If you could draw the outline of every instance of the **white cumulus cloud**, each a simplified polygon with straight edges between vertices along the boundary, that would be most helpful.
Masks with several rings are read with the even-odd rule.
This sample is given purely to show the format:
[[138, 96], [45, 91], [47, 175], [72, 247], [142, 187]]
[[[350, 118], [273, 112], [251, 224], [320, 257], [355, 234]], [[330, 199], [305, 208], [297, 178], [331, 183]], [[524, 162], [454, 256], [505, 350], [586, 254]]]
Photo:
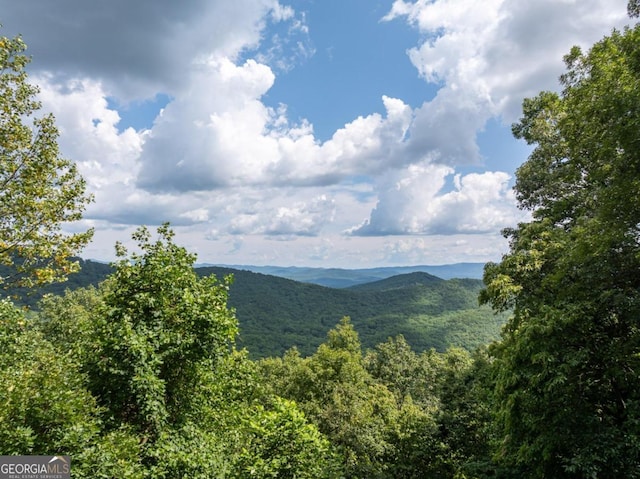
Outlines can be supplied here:
[[[279, 78], [302, 58], [313, 57], [313, 30], [300, 9], [274, 0], [184, 0], [150, 0], [98, 2], [33, 0], [7, 3], [3, 7], [4, 34], [23, 33], [33, 58], [31, 79], [40, 86], [44, 110], [56, 114], [62, 153], [77, 162], [97, 200], [87, 211], [85, 223], [96, 226], [110, 243], [117, 231], [130, 231], [132, 225], [172, 221], [198, 252], [212, 248], [230, 256], [243, 252], [247, 262], [332, 260], [339, 264], [370, 262], [414, 263], [429, 255], [446, 260], [447, 250], [463, 259], [494, 257], [501, 249], [498, 231], [522, 219], [510, 188], [510, 171], [482, 171], [484, 158], [477, 139], [489, 120], [506, 123], [517, 120], [522, 99], [545, 89], [558, 89], [557, 77], [563, 72], [562, 56], [575, 44], [587, 47], [614, 28], [626, 24], [626, 0], [438, 0], [394, 1], [384, 21], [405, 22], [420, 33], [420, 41], [405, 53], [424, 82], [438, 88], [421, 105], [380, 91], [381, 112], [365, 111], [347, 121], [323, 142], [319, 140], [309, 119], [288, 116], [289, 105], [268, 106], [267, 97]], [[168, 104], [147, 129], [120, 128], [117, 108], [159, 95], [169, 98]], [[276, 252], [274, 240], [287, 240], [287, 252]], [[460, 173], [473, 164], [477, 173]]]
[[[388, 176], [380, 187], [379, 199], [369, 218], [360, 226], [350, 232], [355, 235], [375, 235], [472, 234], [493, 232], [515, 224], [519, 217], [512, 191], [508, 185], [510, 176], [503, 172], [472, 173], [465, 176], [454, 175], [454, 170], [447, 166], [431, 164], [409, 166], [406, 170]], [[450, 191], [444, 191], [447, 178], [453, 176], [454, 188]]]

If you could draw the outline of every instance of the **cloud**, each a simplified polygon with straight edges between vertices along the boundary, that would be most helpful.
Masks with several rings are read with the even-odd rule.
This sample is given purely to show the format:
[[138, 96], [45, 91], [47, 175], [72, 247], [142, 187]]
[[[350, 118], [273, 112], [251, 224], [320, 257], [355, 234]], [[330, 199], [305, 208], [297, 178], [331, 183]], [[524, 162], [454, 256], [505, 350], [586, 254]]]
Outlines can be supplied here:
[[[455, 255], [460, 260], [496, 259], [503, 247], [498, 231], [522, 219], [509, 188], [510, 172], [495, 171], [461, 174], [461, 165], [483, 165], [477, 137], [490, 118], [508, 123], [518, 118], [522, 99], [544, 89], [558, 89], [557, 77], [564, 71], [561, 58], [573, 44], [589, 46], [612, 27], [625, 24], [625, 0], [485, 0], [439, 0], [395, 1], [384, 20], [407, 23], [420, 32], [420, 42], [406, 52], [421, 79], [439, 88], [420, 105], [380, 90], [380, 103], [339, 127], [327, 141], [319, 141], [309, 120], [289, 117], [287, 105], [268, 106], [266, 98], [281, 75], [314, 56], [313, 30], [306, 22], [305, 14], [275, 0], [184, 0], [152, 0], [97, 2], [34, 0], [6, 3], [2, 15], [5, 35], [22, 32], [33, 56], [32, 79], [41, 86], [44, 111], [54, 111], [61, 132], [60, 145], [64, 155], [76, 160], [96, 199], [85, 217], [111, 244], [117, 230], [131, 231], [131, 225], [172, 222], [195, 250], [208, 255], [243, 255], [247, 263], [329, 261], [337, 265], [385, 262], [408, 264], [427, 258], [443, 263]], [[122, 129], [117, 108], [159, 95], [171, 98], [161, 113], [146, 130]], [[274, 240], [286, 240], [286, 251], [276, 251]]]
[[270, 236], [317, 236], [326, 225], [332, 221], [335, 211], [335, 202], [324, 194], [309, 201], [298, 201], [289, 206], [285, 205], [278, 206], [272, 205], [260, 208], [260, 210], [234, 216], [230, 221], [229, 234], [258, 234]]
[[268, 108], [259, 100], [274, 82], [274, 76], [270, 68], [251, 60], [238, 67], [225, 57], [207, 64], [184, 95], [167, 106], [150, 131], [142, 153], [138, 185], [149, 191], [199, 191], [225, 187], [257, 185], [270, 186], [306, 186], [336, 184], [353, 175], [375, 175], [405, 161], [403, 141], [412, 119], [411, 109], [400, 100], [382, 97], [387, 117], [376, 114], [358, 118], [338, 130], [331, 139], [322, 144], [315, 139], [311, 125], [304, 121], [299, 124], [290, 125], [284, 106], [279, 109]]
[[484, 262], [488, 258], [498, 258], [507, 251], [506, 243], [500, 234], [494, 232], [486, 234], [464, 235], [442, 235], [395, 237], [370, 237], [366, 239], [382, 241], [381, 249], [385, 263], [397, 265], [410, 265], [423, 264], [428, 257], [428, 264], [446, 264], [452, 262], [452, 258], [456, 258], [456, 262]]
[[65, 155], [77, 162], [82, 174], [96, 192], [109, 187], [115, 183], [129, 184], [135, 179], [137, 172], [135, 161], [142, 151], [145, 134], [129, 128], [120, 132], [118, 126], [120, 117], [117, 111], [110, 108], [106, 99], [107, 95], [101, 82], [87, 78], [70, 81], [63, 84], [55, 81], [51, 75], [41, 74], [30, 77], [30, 81], [38, 85], [40, 90], [38, 97], [42, 103], [42, 112], [54, 112], [60, 135], [58, 143]]
[[[409, 50], [409, 58], [426, 81], [443, 85], [437, 96], [447, 97], [444, 109], [469, 110], [469, 101], [476, 102], [486, 117], [501, 116], [508, 122], [514, 121], [519, 113], [522, 99], [543, 90], [559, 88], [557, 80], [563, 69], [562, 58], [575, 44], [587, 47], [596, 41], [613, 26], [621, 27], [627, 23], [625, 0], [539, 0], [531, 3], [518, 0], [488, 0], [481, 2], [470, 0], [418, 0], [414, 2], [396, 0], [384, 20], [404, 18], [426, 36], [422, 44]], [[476, 133], [473, 129], [460, 132], [464, 138]], [[462, 96], [451, 92], [464, 92]]]
[[[454, 173], [453, 169], [447, 166], [432, 164], [412, 165], [405, 170], [389, 176], [381, 185], [378, 203], [372, 211], [369, 219], [360, 226], [349, 232], [354, 235], [435, 235], [474, 234], [494, 232], [515, 224], [520, 216], [515, 206], [515, 199], [508, 183], [510, 179], [509, 175], [503, 172], [487, 172], [480, 174], [474, 173], [463, 176]], [[446, 180], [453, 175], [453, 190], [445, 192]]]
[[191, 78], [189, 86], [177, 99], [168, 104], [151, 129], [140, 160], [142, 165], [138, 181], [139, 186], [150, 191], [165, 190], [182, 191], [211, 189], [219, 186], [255, 182], [272, 156], [270, 141], [262, 133], [271, 120], [273, 113], [258, 100], [269, 89], [275, 78], [269, 67], [250, 60], [237, 67], [228, 57], [208, 60]]
[[9, 2], [3, 6], [2, 21], [8, 34], [21, 33], [27, 41], [30, 53], [38, 60], [36, 68], [52, 72], [65, 78], [89, 77], [102, 81], [109, 93], [123, 100], [151, 98], [158, 92], [172, 94], [181, 90], [184, 80], [188, 77], [194, 61], [208, 58], [211, 54], [236, 58], [244, 50], [257, 47], [261, 39], [261, 33], [268, 21], [291, 21], [292, 11], [282, 6], [275, 0], [236, 0], [232, 1], [188, 0], [177, 2], [170, 0], [112, 0], [108, 2], [88, 2], [76, 0], [31, 0], [27, 2]]
[[544, 90], [558, 90], [558, 78], [564, 69], [562, 58], [576, 44], [588, 47], [613, 25], [622, 26], [627, 22], [625, 0], [542, 0], [531, 2], [516, 0], [419, 0], [415, 2], [396, 0], [384, 20], [405, 19], [425, 36], [424, 42], [408, 51], [409, 58], [424, 80], [440, 87], [435, 97], [416, 109], [414, 120], [408, 134], [407, 152], [416, 161], [429, 150], [433, 160], [448, 165], [481, 164], [482, 158], [475, 138], [490, 118], [498, 118], [507, 124], [516, 121], [521, 111], [522, 100]]

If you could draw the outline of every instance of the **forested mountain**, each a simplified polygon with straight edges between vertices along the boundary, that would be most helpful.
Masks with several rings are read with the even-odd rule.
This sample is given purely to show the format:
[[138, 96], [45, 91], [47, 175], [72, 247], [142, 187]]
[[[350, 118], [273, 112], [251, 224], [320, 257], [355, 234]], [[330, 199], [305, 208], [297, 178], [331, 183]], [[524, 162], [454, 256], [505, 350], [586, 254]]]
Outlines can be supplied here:
[[344, 288], [385, 279], [393, 276], [417, 272], [429, 273], [443, 279], [464, 278], [482, 279], [484, 263], [454, 263], [456, 264], [382, 267], [359, 269], [296, 267], [262, 266], [230, 265], [216, 265], [204, 264], [200, 266], [221, 266], [234, 269], [239, 269], [281, 277], [297, 281], [311, 283], [337, 288]]
[[496, 339], [506, 316], [496, 315], [487, 307], [479, 307], [477, 298], [482, 285], [481, 280], [465, 279], [444, 280], [424, 273], [400, 275], [380, 281], [347, 289], [330, 288], [247, 271], [216, 267], [197, 268], [200, 274], [215, 274], [218, 278], [232, 273], [235, 278], [230, 290], [229, 304], [235, 308], [240, 325], [239, 345], [247, 347], [253, 357], [262, 357], [280, 354], [295, 345], [303, 355], [311, 354], [324, 339], [328, 331], [344, 316], [349, 316], [366, 349], [402, 333], [414, 350], [420, 351], [432, 348], [442, 351], [452, 345], [472, 349]]
[[[235, 309], [240, 324], [239, 345], [248, 349], [253, 358], [279, 355], [295, 345], [303, 355], [312, 354], [331, 328], [344, 316], [349, 316], [360, 335], [364, 347], [369, 348], [399, 334], [403, 334], [411, 346], [418, 351], [434, 348], [442, 352], [449, 346], [460, 346], [471, 350], [496, 338], [505, 318], [504, 314], [496, 316], [488, 307], [480, 307], [476, 299], [483, 282], [473, 279], [458, 279], [446, 280], [421, 272], [408, 273], [345, 289], [331, 288], [243, 270], [219, 267], [200, 267], [195, 270], [201, 276], [215, 274], [219, 279], [231, 274], [234, 279], [230, 289], [229, 305]], [[71, 275], [66, 283], [52, 284], [23, 297], [22, 302], [35, 309], [43, 293], [62, 294], [64, 290], [100, 284], [112, 270], [109, 265], [89, 260], [81, 261], [81, 271]]]
[[412, 273], [402, 274], [360, 285], [350, 287], [349, 289], [353, 291], [386, 291], [420, 285], [423, 286], [434, 286], [442, 282], [443, 279], [428, 273], [420, 272], [414, 272]]

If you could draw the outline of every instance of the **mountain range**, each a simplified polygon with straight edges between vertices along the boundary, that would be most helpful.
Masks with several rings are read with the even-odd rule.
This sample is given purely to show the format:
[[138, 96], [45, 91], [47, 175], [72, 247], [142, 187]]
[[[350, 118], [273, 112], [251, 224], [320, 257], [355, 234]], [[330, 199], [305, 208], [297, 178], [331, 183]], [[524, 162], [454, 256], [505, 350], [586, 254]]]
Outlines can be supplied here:
[[248, 271], [281, 277], [297, 281], [316, 284], [334, 288], [343, 288], [368, 283], [398, 275], [416, 272], [425, 272], [443, 279], [462, 278], [482, 279], [484, 263], [455, 263], [457, 264], [383, 267], [360, 269], [352, 269], [332, 268], [263, 266], [202, 264], [197, 267], [209, 267], [216, 266]]
[[[478, 294], [483, 285], [481, 280], [473, 278], [459, 278], [445, 279], [420, 270], [420, 266], [409, 268], [381, 268], [362, 270], [331, 269], [316, 271], [312, 268], [278, 268], [270, 271], [293, 275], [306, 281], [297, 280], [250, 270], [245, 266], [235, 268], [215, 266], [198, 266], [195, 271], [200, 275], [233, 276], [234, 280], [229, 293], [229, 306], [235, 310], [241, 328], [236, 345], [247, 348], [253, 358], [282, 355], [288, 349], [296, 347], [302, 355], [310, 355], [326, 338], [326, 334], [345, 316], [349, 316], [365, 348], [371, 348], [389, 338], [402, 334], [415, 351], [431, 349], [442, 351], [451, 346], [460, 346], [471, 350], [497, 338], [507, 316], [496, 315], [487, 307], [478, 305]], [[81, 271], [70, 276], [66, 283], [51, 285], [23, 298], [22, 303], [36, 309], [39, 297], [46, 293], [63, 294], [64, 290], [100, 284], [112, 270], [109, 265], [89, 260], [81, 260]], [[473, 266], [457, 266], [449, 271], [473, 271]], [[329, 287], [315, 282], [344, 285], [341, 287]]]

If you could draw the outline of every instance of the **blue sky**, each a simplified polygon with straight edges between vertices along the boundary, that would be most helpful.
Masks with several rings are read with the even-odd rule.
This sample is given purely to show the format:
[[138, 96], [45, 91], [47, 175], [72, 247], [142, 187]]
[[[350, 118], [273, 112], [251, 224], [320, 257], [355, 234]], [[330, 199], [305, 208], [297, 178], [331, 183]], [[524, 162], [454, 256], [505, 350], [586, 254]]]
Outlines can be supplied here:
[[518, 119], [523, 98], [558, 88], [557, 78], [563, 71], [562, 57], [575, 44], [587, 47], [626, 22], [626, 0], [420, 0], [416, 1], [390, 0], [234, 0], [153, 0], [94, 2], [75, 0], [0, 1], [3, 35], [22, 34], [32, 56], [30, 79], [40, 86], [43, 109], [56, 115], [63, 155], [76, 161], [96, 199], [79, 224], [68, 225], [69, 230], [93, 226], [97, 232], [84, 257], [112, 260], [115, 241], [126, 242], [136, 226], [172, 222], [179, 241], [206, 263], [360, 268], [389, 265], [436, 264], [498, 260], [507, 246], [499, 231], [527, 218], [527, 213], [517, 209], [512, 190], [515, 169], [526, 159], [529, 148], [510, 137], [510, 124]]

